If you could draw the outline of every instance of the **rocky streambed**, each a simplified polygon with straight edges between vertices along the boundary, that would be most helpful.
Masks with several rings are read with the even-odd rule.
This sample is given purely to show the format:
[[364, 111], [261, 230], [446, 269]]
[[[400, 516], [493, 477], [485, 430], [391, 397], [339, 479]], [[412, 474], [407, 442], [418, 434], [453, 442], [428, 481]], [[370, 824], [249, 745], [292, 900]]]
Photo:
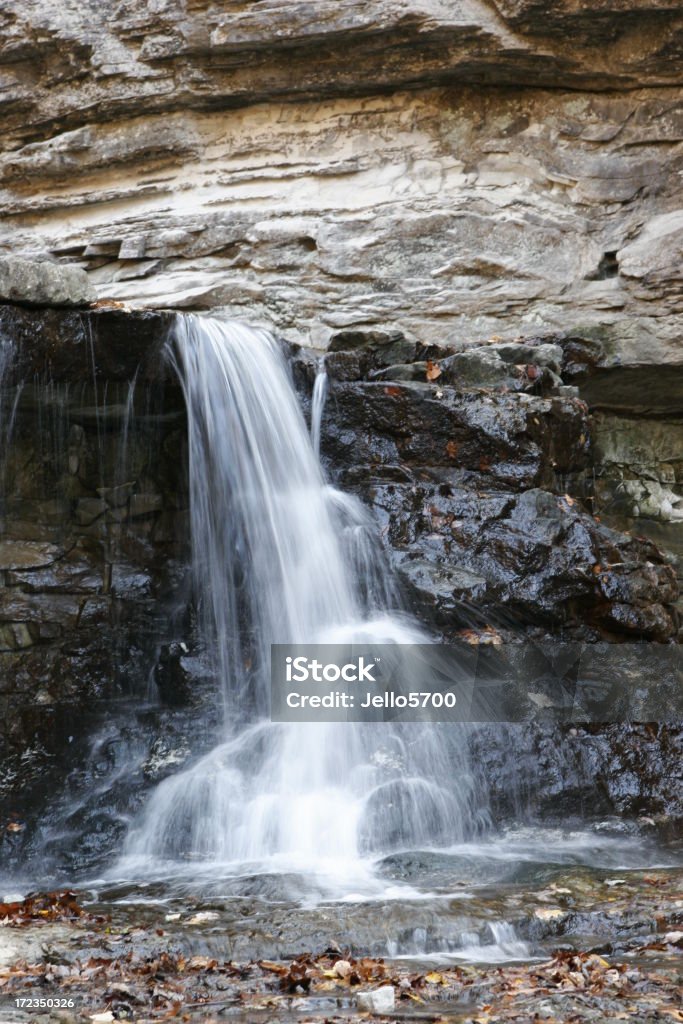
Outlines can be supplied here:
[[[507, 858], [492, 869], [503, 848], [416, 855], [402, 867], [393, 857], [380, 870], [392, 878], [399, 872], [412, 884], [400, 895], [331, 902], [320, 894], [306, 906], [291, 895], [306, 893], [306, 879], [247, 877], [213, 883], [213, 893], [193, 888], [173, 893], [167, 884], [117, 885], [101, 883], [78, 893], [56, 893], [0, 907], [4, 925], [0, 947], [0, 1001], [4, 1020], [86, 1021], [179, 1019], [261, 1021], [358, 1021], [376, 1015], [389, 1020], [475, 1022], [541, 1020], [601, 1021], [605, 1019], [676, 1020], [680, 1007], [680, 956], [683, 942], [680, 868], [628, 868], [629, 848], [592, 837], [592, 857], [622, 860], [621, 868], [582, 865], [591, 838], [545, 834], [550, 862], [530, 858], [529, 835], [506, 836]], [[432, 888], [420, 896], [412, 886], [420, 878]], [[375, 951], [382, 938], [390, 949]], [[660, 862], [673, 854], [660, 851]]]

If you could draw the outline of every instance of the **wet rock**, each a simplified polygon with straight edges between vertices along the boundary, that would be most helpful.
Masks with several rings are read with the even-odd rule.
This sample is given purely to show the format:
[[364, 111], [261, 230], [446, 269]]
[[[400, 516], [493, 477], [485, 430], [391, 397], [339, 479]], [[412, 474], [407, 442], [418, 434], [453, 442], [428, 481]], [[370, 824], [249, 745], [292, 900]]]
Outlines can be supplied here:
[[1, 540], [0, 545], [0, 570], [12, 570], [37, 569], [55, 562], [63, 554], [63, 550], [56, 546], [48, 543], [24, 541]]
[[[438, 381], [333, 382], [323, 433], [323, 449], [346, 486], [355, 487], [370, 505], [391, 548], [393, 562], [416, 609], [448, 632], [468, 624], [473, 606], [481, 616], [513, 616], [517, 624], [551, 624], [586, 635], [586, 626], [594, 631], [666, 640], [676, 636], [678, 587], [672, 565], [651, 543], [613, 531], [585, 511], [580, 500], [566, 493], [567, 487], [581, 489], [581, 476], [591, 459], [590, 426], [585, 404], [570, 397], [547, 397], [482, 388], [458, 388]], [[560, 352], [557, 345], [536, 345], [549, 365], [557, 366]], [[521, 344], [508, 346], [508, 358], [529, 357]]]
[[425, 617], [432, 618], [435, 622], [442, 623], [457, 621], [468, 603], [484, 606], [487, 593], [487, 579], [463, 568], [422, 559], [416, 552], [396, 553], [393, 563], [416, 606], [420, 608]]
[[95, 291], [86, 274], [82, 269], [44, 261], [38, 262], [11, 256], [0, 256], [0, 301], [22, 303], [41, 306], [82, 306], [94, 300], [96, 296]]
[[0, 652], [15, 651], [31, 647], [35, 642], [35, 638], [29, 627], [26, 624], [19, 622], [0, 623]]
[[[51, 308], [33, 308], [0, 304], [0, 332], [12, 342], [13, 354], [7, 365], [3, 379], [4, 386], [22, 383], [35, 377], [68, 382], [72, 385], [83, 383], [92, 385], [93, 380], [128, 383], [137, 376], [138, 383], [154, 381], [158, 385], [170, 381], [166, 412], [183, 407], [179, 389], [175, 393], [175, 401], [170, 401], [175, 382], [172, 371], [160, 355], [172, 322], [168, 314], [150, 311], [130, 312], [119, 309], [62, 310]], [[80, 444], [83, 438], [80, 425], [74, 423], [74, 431], [70, 437], [70, 454], [74, 461], [78, 459]], [[75, 473], [77, 469], [70, 465], [68, 470]]]
[[77, 524], [84, 526], [89, 526], [102, 516], [107, 509], [107, 504], [102, 499], [96, 498], [83, 498], [78, 501], [75, 514]]
[[131, 498], [129, 508], [131, 517], [143, 517], [161, 511], [163, 507], [163, 499], [160, 494], [148, 493], [134, 493]]
[[161, 700], [169, 706], [184, 706], [191, 702], [192, 695], [192, 678], [183, 661], [188, 653], [187, 645], [181, 642], [173, 642], [162, 647], [154, 671], [154, 676]]
[[524, 394], [504, 394], [489, 391], [463, 390], [437, 384], [400, 381], [395, 383], [335, 383], [330, 394], [335, 413], [325, 422], [323, 450], [337, 468], [348, 471], [357, 466], [370, 466], [384, 473], [388, 467], [415, 466], [422, 468], [444, 468], [480, 474], [482, 485], [528, 487], [555, 480], [558, 473], [579, 472], [587, 463], [589, 446], [586, 407], [579, 401], [563, 398], [545, 399]]
[[0, 588], [0, 621], [25, 622], [40, 624], [51, 622], [57, 623], [66, 627], [75, 625], [80, 611], [81, 601], [79, 597], [66, 594], [52, 594], [24, 593], [17, 587]]
[[630, 817], [635, 824], [644, 815], [649, 818], [651, 829], [666, 839], [679, 835], [683, 819], [680, 800], [680, 762], [683, 751], [683, 731], [678, 724], [626, 724], [560, 725], [536, 720], [532, 723], [477, 727], [468, 735], [473, 757], [487, 780], [493, 812], [498, 820], [519, 821], [519, 815], [561, 823], [573, 817], [577, 821], [595, 820], [612, 815], [617, 816], [609, 827], [618, 831]]
[[[29, 592], [44, 593], [66, 591], [70, 593], [89, 593], [100, 590], [103, 584], [102, 572], [93, 561], [93, 557], [88, 558], [86, 552], [76, 548], [70, 552], [44, 568], [8, 571], [5, 578], [8, 586], [20, 585], [22, 589]], [[60, 522], [64, 521], [65, 516], [61, 515]]]
[[537, 393], [555, 392], [561, 383], [558, 372], [562, 353], [561, 348], [551, 345], [530, 346], [530, 345], [499, 344], [472, 348], [445, 358], [437, 364], [442, 373], [439, 379], [442, 383], [452, 383], [460, 388], [485, 387], [512, 390], [531, 390]]
[[134, 491], [135, 485], [132, 481], [113, 487], [100, 487], [97, 489], [99, 495], [110, 507], [119, 508], [127, 505], [131, 496]]

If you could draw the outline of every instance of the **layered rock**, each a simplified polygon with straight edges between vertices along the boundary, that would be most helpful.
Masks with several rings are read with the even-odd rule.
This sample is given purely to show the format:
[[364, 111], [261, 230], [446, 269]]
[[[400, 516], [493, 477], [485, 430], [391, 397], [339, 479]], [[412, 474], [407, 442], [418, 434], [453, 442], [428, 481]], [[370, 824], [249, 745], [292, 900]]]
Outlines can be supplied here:
[[373, 509], [414, 604], [438, 622], [451, 639], [473, 614], [538, 629], [561, 627], [565, 635], [595, 637], [607, 634], [669, 641], [678, 635], [678, 587], [673, 567], [655, 545], [641, 537], [617, 532], [602, 522], [591, 476], [594, 468], [588, 407], [554, 371], [563, 360], [560, 345], [493, 345], [433, 360], [377, 366], [409, 350], [396, 337], [328, 355], [325, 366], [332, 377], [329, 415], [323, 431], [323, 451], [344, 486], [356, 488]]
[[83, 306], [95, 300], [94, 289], [84, 271], [79, 268], [57, 265], [49, 261], [37, 262], [14, 257], [0, 257], [0, 301], [27, 303], [31, 305]]
[[56, 259], [86, 268], [99, 294], [153, 307], [223, 308], [324, 348], [336, 331], [361, 326], [397, 328], [424, 344], [600, 323], [619, 353], [636, 353], [636, 361], [681, 363], [676, 341], [680, 327], [680, 251], [681, 14], [668, 0], [591, 5], [583, 3], [382, 2], [230, 4], [150, 0], [93, 7], [82, 0], [63, 10], [36, 0], [4, 5], [3, 107], [6, 129], [0, 144], [0, 199], [9, 216], [0, 238], [4, 250]]

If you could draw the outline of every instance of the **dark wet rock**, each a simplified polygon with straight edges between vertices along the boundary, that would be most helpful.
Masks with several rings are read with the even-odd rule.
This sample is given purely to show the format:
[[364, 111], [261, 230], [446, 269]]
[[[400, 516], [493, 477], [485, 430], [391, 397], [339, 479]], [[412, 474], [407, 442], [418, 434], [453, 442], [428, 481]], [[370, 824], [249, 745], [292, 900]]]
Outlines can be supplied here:
[[[452, 386], [439, 381], [332, 382], [322, 448], [344, 485], [354, 487], [372, 507], [413, 605], [447, 632], [465, 625], [474, 604], [481, 615], [513, 617], [519, 624], [561, 626], [586, 636], [585, 630], [665, 640], [677, 635], [678, 623], [674, 607], [679, 592], [673, 568], [654, 544], [612, 530], [586, 512], [580, 499], [565, 492], [582, 490], [581, 479], [591, 460], [589, 412], [582, 400]], [[557, 346], [544, 345], [546, 359], [556, 365]], [[518, 358], [521, 346], [509, 346], [512, 358]]]
[[[0, 822], [13, 810], [28, 821], [18, 843], [41, 859], [37, 837], [42, 824], [57, 820], [54, 794], [88, 757], [87, 745], [103, 714], [115, 720], [115, 703], [134, 693], [144, 703], [159, 645], [175, 634], [186, 604], [185, 574], [188, 546], [184, 441], [177, 431], [184, 411], [176, 386], [133, 380], [139, 363], [150, 359], [158, 370], [163, 318], [36, 309], [0, 306], [0, 319], [10, 335], [15, 357], [4, 377], [0, 405], [3, 412], [16, 406], [10, 442], [4, 449], [0, 479], [0, 739]], [[111, 816], [111, 826], [94, 820], [91, 862], [109, 852], [122, 833], [120, 809], [141, 789], [143, 775], [115, 766], [111, 807], [97, 810]], [[108, 405], [123, 410], [115, 419], [79, 414], [84, 409], [104, 410]], [[86, 854], [75, 824], [67, 829], [84, 862]], [[127, 758], [143, 760], [153, 741], [148, 739], [142, 753]], [[85, 801], [75, 781], [70, 796]], [[20, 849], [11, 853], [12, 864], [22, 861]], [[82, 781], [86, 791], [95, 774]], [[128, 788], [114, 781], [126, 776]], [[137, 336], [133, 324], [143, 324]]]
[[56, 546], [48, 543], [24, 541], [1, 540], [0, 545], [0, 570], [36, 569], [53, 563], [64, 553]]
[[346, 481], [367, 474], [367, 467], [378, 474], [404, 467], [419, 470], [444, 469], [478, 476], [481, 486], [509, 485], [516, 489], [557, 482], [559, 474], [578, 473], [587, 465], [589, 446], [586, 407], [579, 401], [559, 397], [546, 399], [524, 394], [506, 394], [475, 389], [463, 391], [436, 383], [402, 381], [395, 383], [335, 383], [330, 394], [330, 410], [324, 433], [324, 452]]
[[12, 342], [13, 356], [5, 370], [4, 379], [5, 386], [36, 377], [75, 384], [82, 382], [92, 383], [93, 377], [100, 381], [131, 381], [136, 375], [139, 382], [173, 381], [173, 374], [161, 355], [172, 321], [171, 314], [147, 311], [132, 312], [115, 308], [102, 308], [67, 311], [52, 308], [32, 309], [16, 305], [0, 305], [0, 335]]
[[678, 724], [623, 724], [561, 725], [536, 722], [525, 724], [481, 726], [471, 731], [469, 740], [475, 761], [487, 781], [493, 813], [498, 821], [528, 819], [562, 822], [572, 819], [587, 821], [615, 816], [613, 828], [617, 828], [619, 820], [632, 818], [643, 829], [671, 839], [679, 836], [683, 827], [683, 808], [681, 804], [683, 749], [683, 731]]
[[154, 671], [154, 677], [162, 702], [170, 706], [185, 706], [191, 701], [192, 693], [192, 678], [184, 663], [184, 659], [189, 652], [186, 644], [175, 641], [162, 647]]
[[[68, 795], [51, 820], [66, 823], [69, 851], [51, 850], [56, 863], [94, 867], [120, 842], [121, 816], [135, 813], [147, 788], [192, 758], [209, 738], [211, 678], [175, 639], [193, 636], [188, 621], [186, 444], [181, 396], [159, 358], [169, 322], [164, 315], [108, 310], [75, 312], [0, 307], [0, 319], [14, 339], [17, 358], [6, 384], [11, 398], [16, 382], [55, 373], [53, 385], [24, 386], [5, 470], [0, 580], [0, 734], [7, 747], [0, 782], [6, 809], [31, 808], [29, 824], [11, 840], [13, 862], [41, 855], [40, 813], [57, 781], [68, 779]], [[424, 346], [400, 332], [338, 331], [325, 361], [331, 388], [323, 425], [323, 451], [332, 476], [361, 495], [375, 515], [410, 606], [448, 640], [475, 623], [493, 623], [506, 636], [563, 633], [569, 637], [671, 640], [676, 634], [678, 589], [674, 562], [644, 537], [621, 533], [591, 514], [596, 451], [590, 410], [558, 381], [559, 351], [575, 360], [601, 359], [596, 347], [564, 346], [549, 336], [477, 346]], [[592, 813], [673, 816], [669, 780], [673, 776], [668, 732], [642, 743], [654, 771], [626, 744], [629, 726], [613, 726], [604, 735], [582, 727], [571, 740], [541, 719], [547, 692], [540, 675], [533, 683], [540, 703], [528, 711], [536, 719], [509, 749], [498, 737], [474, 758], [491, 784], [493, 809], [503, 817], [513, 805], [541, 814], [578, 812], [589, 801]], [[309, 393], [321, 355], [288, 345], [296, 381]], [[678, 473], [674, 450], [665, 449], [658, 471], [662, 480]], [[594, 682], [592, 700], [607, 700], [609, 679]], [[531, 751], [522, 791], [517, 769]], [[126, 703], [132, 697], [136, 706], [135, 736]], [[77, 838], [91, 828], [93, 837], [87, 849]], [[114, 722], [113, 734], [102, 737], [103, 722]], [[140, 391], [129, 386], [139, 365]], [[404, 367], [406, 380], [396, 380], [396, 366]], [[140, 711], [153, 690], [154, 707]], [[618, 467], [636, 465], [631, 454]]]
[[525, 344], [521, 342], [492, 344], [481, 347], [472, 347], [445, 358], [436, 363], [441, 372], [439, 379], [442, 383], [452, 383], [460, 388], [479, 387], [489, 387], [513, 390], [532, 390], [539, 394], [553, 391], [562, 383], [559, 374], [562, 351], [560, 347], [550, 344]]

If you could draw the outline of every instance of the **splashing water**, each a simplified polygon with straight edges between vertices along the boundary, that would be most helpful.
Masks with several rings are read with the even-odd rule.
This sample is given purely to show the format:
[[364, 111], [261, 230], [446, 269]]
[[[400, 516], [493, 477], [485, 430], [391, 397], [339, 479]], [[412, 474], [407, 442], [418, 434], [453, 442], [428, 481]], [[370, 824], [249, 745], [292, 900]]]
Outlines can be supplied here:
[[[191, 517], [194, 570], [203, 632], [222, 686], [225, 734], [215, 748], [190, 768], [160, 783], [126, 844], [126, 863], [138, 871], [181, 871], [191, 861], [193, 874], [215, 877], [218, 864], [225, 873], [303, 871], [336, 887], [352, 887], [372, 876], [372, 860], [388, 851], [451, 843], [467, 837], [476, 818], [476, 793], [467, 764], [463, 732], [453, 726], [373, 723], [272, 724], [269, 720], [269, 655], [271, 643], [365, 642], [402, 644], [429, 641], [410, 619], [396, 610], [395, 592], [369, 515], [357, 501], [326, 484], [278, 343], [269, 334], [243, 325], [189, 315], [177, 318], [172, 356], [184, 390], [188, 414]], [[318, 389], [317, 422], [322, 411], [323, 384]]]

